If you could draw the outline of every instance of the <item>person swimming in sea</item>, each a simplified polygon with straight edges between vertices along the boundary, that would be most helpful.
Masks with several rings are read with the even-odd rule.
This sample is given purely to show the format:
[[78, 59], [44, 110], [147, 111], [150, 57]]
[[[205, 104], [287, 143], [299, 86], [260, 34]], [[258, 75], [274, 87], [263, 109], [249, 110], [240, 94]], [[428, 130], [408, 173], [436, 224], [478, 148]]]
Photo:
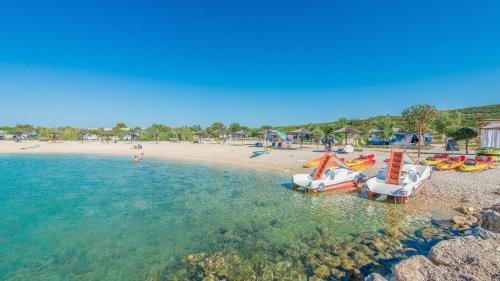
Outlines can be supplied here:
[[136, 155], [134, 155], [133, 160], [135, 162], [139, 162], [142, 160]]

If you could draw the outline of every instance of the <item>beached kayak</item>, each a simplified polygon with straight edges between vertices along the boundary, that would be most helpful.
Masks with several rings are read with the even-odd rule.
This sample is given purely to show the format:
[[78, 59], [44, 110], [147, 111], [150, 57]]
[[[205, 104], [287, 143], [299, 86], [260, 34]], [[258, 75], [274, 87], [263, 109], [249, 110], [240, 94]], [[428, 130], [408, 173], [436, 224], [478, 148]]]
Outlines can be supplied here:
[[427, 159], [423, 161], [423, 164], [427, 166], [435, 166], [439, 164], [439, 163], [448, 159], [448, 154], [436, 154], [436, 155], [426, 158]]
[[499, 162], [500, 160], [500, 148], [481, 148], [481, 149], [477, 151], [477, 155], [480, 156], [491, 156], [493, 161], [495, 162]]
[[254, 158], [260, 156], [260, 155], [269, 154], [269, 151], [254, 151], [250, 157], [250, 158]]
[[435, 166], [437, 170], [441, 171], [452, 170], [456, 169], [462, 165], [466, 160], [466, 156], [460, 156], [458, 157], [450, 157], [449, 159], [445, 160], [442, 161]]
[[470, 172], [481, 171], [486, 170], [490, 168], [494, 168], [493, 161], [491, 157], [484, 161], [478, 158], [474, 159], [470, 159], [464, 162], [458, 169], [463, 172]]
[[476, 152], [478, 153], [476, 154], [481, 155], [495, 155], [500, 156], [500, 148], [482, 148]]
[[359, 157], [355, 159], [344, 161], [344, 164], [351, 169], [355, 171], [362, 171], [370, 167], [374, 166], [376, 162], [374, 158], [374, 154], [370, 154], [372, 155], [365, 155], [367, 156], [362, 155]]

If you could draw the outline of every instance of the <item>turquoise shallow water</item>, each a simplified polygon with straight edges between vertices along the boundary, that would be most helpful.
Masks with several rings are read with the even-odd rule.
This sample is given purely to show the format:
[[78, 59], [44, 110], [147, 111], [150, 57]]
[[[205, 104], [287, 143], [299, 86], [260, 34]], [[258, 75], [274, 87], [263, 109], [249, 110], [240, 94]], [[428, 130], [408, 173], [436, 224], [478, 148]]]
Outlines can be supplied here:
[[[432, 225], [428, 217], [417, 217], [404, 213], [399, 206], [373, 202], [351, 195], [333, 194], [313, 196], [292, 191], [287, 188], [288, 175], [260, 172], [209, 165], [183, 163], [152, 159], [146, 159], [140, 163], [133, 163], [129, 158], [81, 156], [25, 156], [3, 155], [0, 160], [0, 280], [145, 280], [151, 278], [170, 279], [169, 268], [179, 268], [179, 263], [189, 254], [202, 252], [209, 253], [221, 250], [235, 250], [242, 254], [251, 256], [252, 247], [240, 246], [251, 241], [256, 244], [265, 241], [263, 248], [272, 252], [272, 246], [286, 244], [300, 252], [307, 252], [310, 247], [303, 239], [317, 233], [319, 227], [339, 243], [351, 240], [357, 234], [378, 235], [391, 226], [402, 230]], [[228, 233], [241, 233], [249, 229], [243, 236], [228, 238]]]

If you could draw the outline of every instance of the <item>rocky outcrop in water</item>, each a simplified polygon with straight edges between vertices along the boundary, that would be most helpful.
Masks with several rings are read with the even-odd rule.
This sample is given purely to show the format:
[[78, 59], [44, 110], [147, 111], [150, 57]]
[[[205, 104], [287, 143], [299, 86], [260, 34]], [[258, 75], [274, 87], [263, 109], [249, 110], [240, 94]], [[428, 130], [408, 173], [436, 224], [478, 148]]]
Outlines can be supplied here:
[[496, 204], [490, 208], [483, 209], [480, 213], [481, 227], [487, 230], [489, 230], [495, 232], [500, 232], [500, 204]]
[[477, 229], [470, 235], [440, 242], [432, 248], [428, 256], [414, 256], [397, 264], [393, 268], [393, 275], [392, 280], [403, 281], [420, 281], [443, 280], [451, 281], [456, 280], [498, 280], [500, 277], [500, 252], [498, 248], [500, 245], [500, 237], [492, 233], [482, 229]]
[[[451, 219], [452, 224], [463, 230], [464, 226], [468, 226], [478, 223], [477, 218], [479, 216], [479, 224], [485, 228], [477, 227], [466, 232], [466, 236], [442, 241], [432, 247], [427, 257], [421, 255], [417, 255], [402, 261], [392, 267], [392, 274], [389, 279], [392, 281], [423, 281], [444, 280], [448, 281], [461, 280], [487, 281], [488, 280], [500, 280], [500, 234], [494, 233], [500, 231], [500, 205], [497, 204], [490, 208], [483, 209], [479, 214], [472, 208], [460, 208], [460, 212], [466, 216], [456, 216]], [[372, 274], [364, 280], [385, 280], [378, 276], [372, 277]]]

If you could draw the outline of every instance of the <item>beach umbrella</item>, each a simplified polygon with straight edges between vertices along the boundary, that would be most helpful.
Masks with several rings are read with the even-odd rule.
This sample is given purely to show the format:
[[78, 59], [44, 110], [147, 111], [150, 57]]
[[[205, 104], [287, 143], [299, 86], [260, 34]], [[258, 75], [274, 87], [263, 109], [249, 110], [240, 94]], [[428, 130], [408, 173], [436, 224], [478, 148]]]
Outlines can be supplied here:
[[345, 134], [345, 145], [347, 145], [347, 141], [348, 135], [354, 133], [354, 130], [351, 129], [346, 127], [344, 127], [340, 129], [334, 131], [334, 133], [341, 133]]
[[300, 128], [300, 129], [295, 130], [290, 133], [297, 135], [299, 137], [300, 141], [300, 149], [302, 149], [303, 143], [303, 139], [305, 135], [310, 135], [311, 133], [305, 129], [304, 128]]

